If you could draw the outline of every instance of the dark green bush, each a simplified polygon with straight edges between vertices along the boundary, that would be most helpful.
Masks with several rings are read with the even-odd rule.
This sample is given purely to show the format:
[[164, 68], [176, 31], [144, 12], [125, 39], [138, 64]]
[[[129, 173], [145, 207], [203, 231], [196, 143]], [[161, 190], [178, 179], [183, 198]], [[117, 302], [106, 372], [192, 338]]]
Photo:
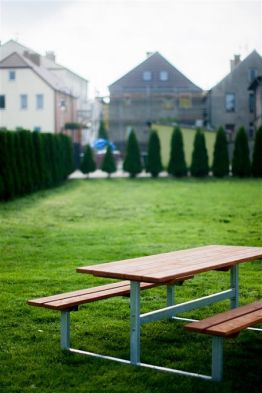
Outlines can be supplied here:
[[111, 147], [108, 144], [107, 149], [100, 169], [108, 174], [108, 177], [110, 177], [112, 173], [116, 172], [116, 165], [115, 160], [113, 156]]
[[102, 119], [100, 122], [98, 133], [98, 138], [100, 138], [108, 140], [108, 133], [106, 128], [105, 123]]
[[253, 176], [258, 177], [262, 177], [262, 126], [260, 126], [256, 133], [254, 148], [253, 154], [252, 165], [252, 172]]
[[34, 133], [24, 130], [18, 131], [0, 131], [0, 200], [9, 200], [17, 196], [20, 196], [43, 188], [55, 186], [64, 181], [73, 170], [73, 159], [71, 139], [64, 135], [42, 134]]
[[136, 135], [134, 130], [131, 130], [127, 143], [126, 154], [124, 161], [123, 167], [124, 171], [128, 172], [129, 173], [131, 178], [133, 178], [143, 170], [142, 165], [139, 146], [137, 140]]
[[146, 166], [147, 172], [149, 172], [152, 176], [153, 177], [158, 177], [159, 173], [161, 172], [163, 168], [161, 160], [160, 144], [160, 140], [157, 131], [153, 130], [152, 130], [150, 134], [148, 146], [147, 167]]
[[232, 164], [232, 175], [242, 177], [246, 177], [250, 176], [251, 172], [251, 165], [249, 155], [249, 150], [247, 134], [243, 126], [237, 131], [234, 147], [233, 157]]
[[208, 156], [205, 141], [205, 137], [203, 132], [199, 129], [198, 129], [195, 135], [194, 142], [192, 157], [191, 171], [191, 175], [195, 177], [202, 177], [207, 176], [209, 171], [208, 160]]
[[183, 137], [180, 129], [177, 125], [173, 131], [171, 141], [171, 147], [170, 158], [168, 166], [168, 173], [173, 176], [182, 177], [187, 175], [187, 168], [185, 158], [183, 141]]
[[87, 145], [85, 149], [83, 158], [81, 164], [81, 168], [80, 166], [81, 171], [85, 174], [89, 174], [90, 172], [94, 172], [96, 169], [96, 164], [94, 160], [93, 156], [92, 147], [91, 149], [90, 145]]
[[227, 141], [226, 134], [223, 128], [221, 126], [217, 132], [214, 148], [213, 164], [212, 168], [213, 172], [213, 175], [217, 177], [223, 177], [228, 175], [229, 173], [229, 159]]

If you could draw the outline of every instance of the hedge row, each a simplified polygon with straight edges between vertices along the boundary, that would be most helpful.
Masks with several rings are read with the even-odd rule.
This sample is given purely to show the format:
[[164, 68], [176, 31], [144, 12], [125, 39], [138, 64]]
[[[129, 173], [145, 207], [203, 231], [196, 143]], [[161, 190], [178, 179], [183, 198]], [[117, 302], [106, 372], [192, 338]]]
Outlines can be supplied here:
[[58, 185], [62, 183], [74, 169], [72, 143], [70, 138], [62, 134], [39, 133], [22, 130], [20, 131], [0, 131], [0, 200], [9, 200], [13, 198], [31, 193], [41, 189], [50, 188]]
[[[208, 175], [211, 170], [215, 177], [223, 177], [230, 174], [230, 169], [233, 176], [247, 177], [252, 175], [256, 177], [262, 177], [262, 126], [257, 130], [253, 154], [251, 161], [249, 150], [247, 134], [243, 127], [238, 130], [235, 141], [232, 164], [229, 161], [228, 148], [226, 135], [224, 129], [220, 128], [217, 132], [214, 150], [212, 166], [208, 166], [208, 155], [206, 146], [204, 133], [198, 128], [194, 140], [191, 166], [187, 168], [185, 160], [183, 141], [183, 136], [179, 127], [175, 127], [172, 135], [171, 142], [170, 157], [167, 170], [170, 175], [177, 177], [187, 176], [188, 170], [193, 177], [203, 177]], [[134, 177], [143, 170], [138, 144], [134, 130], [129, 135], [123, 169], [130, 174], [130, 177]], [[148, 147], [148, 155], [146, 169], [153, 177], [157, 177], [163, 168], [160, 155], [160, 142], [157, 131], [152, 130], [149, 140]]]

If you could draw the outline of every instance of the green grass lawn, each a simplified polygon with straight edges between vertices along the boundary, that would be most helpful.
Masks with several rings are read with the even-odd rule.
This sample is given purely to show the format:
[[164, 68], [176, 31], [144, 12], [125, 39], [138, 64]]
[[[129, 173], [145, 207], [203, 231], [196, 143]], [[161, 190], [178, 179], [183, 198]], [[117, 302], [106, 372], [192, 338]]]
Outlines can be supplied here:
[[[168, 164], [170, 154], [171, 138], [173, 130], [173, 127], [169, 126], [155, 124], [152, 127], [157, 130], [160, 138], [161, 148], [161, 153], [163, 164], [166, 167]], [[181, 128], [184, 144], [185, 157], [187, 165], [190, 166], [192, 158], [193, 144], [196, 131], [195, 129]], [[204, 131], [206, 144], [209, 160], [209, 165], [212, 165], [213, 158], [213, 154], [216, 132]]]
[[[4, 393], [32, 392], [43, 393], [98, 393], [102, 392], [137, 393], [178, 393], [199, 392], [203, 393], [260, 392], [262, 377], [262, 335], [251, 331], [244, 331], [238, 338], [226, 341], [224, 350], [225, 370], [224, 382], [218, 384], [142, 368], [138, 368], [60, 351], [59, 312], [27, 306], [25, 300], [101, 284], [109, 280], [76, 273], [75, 269], [79, 266], [165, 252], [203, 245], [218, 244], [261, 246], [262, 198], [262, 184], [261, 180], [215, 179], [198, 180], [194, 179], [176, 180], [165, 178], [156, 180], [152, 179], [74, 180], [57, 189], [42, 192], [5, 204], [0, 204], [1, 321], [0, 338], [0, 390]], [[80, 311], [72, 314], [72, 346], [83, 349], [129, 359], [129, 302], [127, 298], [113, 298], [80, 307]], [[142, 362], [202, 373], [210, 373], [211, 338], [207, 336], [186, 332], [180, 322], [160, 321], [142, 327]], [[227, 289], [229, 282], [228, 272], [210, 272], [201, 274], [177, 288], [177, 302], [183, 301]], [[240, 304], [251, 302], [262, 297], [262, 263], [257, 261], [240, 265]], [[151, 310], [165, 304], [165, 288], [155, 288], [142, 293], [142, 312]], [[228, 300], [203, 309], [185, 314], [194, 318], [201, 318], [228, 308]]]

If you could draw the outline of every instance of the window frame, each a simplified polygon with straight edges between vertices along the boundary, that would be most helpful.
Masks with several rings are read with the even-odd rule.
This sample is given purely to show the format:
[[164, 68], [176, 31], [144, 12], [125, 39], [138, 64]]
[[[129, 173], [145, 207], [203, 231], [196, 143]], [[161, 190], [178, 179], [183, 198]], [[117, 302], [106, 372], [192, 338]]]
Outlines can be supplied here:
[[[0, 95], [0, 110], [5, 110], [6, 108], [6, 96], [4, 95]], [[1, 102], [3, 102], [3, 106], [1, 106]]]
[[160, 70], [159, 75], [159, 80], [165, 82], [166, 80], [167, 82], [169, 78], [168, 71], [164, 70]]
[[[236, 94], [231, 92], [229, 92], [225, 94], [224, 102], [225, 110], [228, 113], [235, 113], [236, 111]], [[228, 105], [229, 103], [227, 101], [227, 97], [229, 97], [230, 96], [234, 98], [233, 103], [232, 110]]]
[[[44, 108], [44, 95], [42, 94], [36, 94], [36, 110], [43, 110]], [[40, 98], [40, 102], [39, 100]]]
[[[28, 108], [28, 95], [26, 94], [20, 94], [20, 110], [27, 110]], [[25, 101], [23, 104], [23, 99], [25, 99]]]
[[[12, 82], [16, 80], [16, 71], [12, 69], [11, 69], [9, 70], [8, 71], [8, 80]], [[12, 74], [14, 77], [11, 77]]]
[[144, 70], [143, 73], [143, 81], [148, 82], [152, 80], [152, 71], [148, 70]]

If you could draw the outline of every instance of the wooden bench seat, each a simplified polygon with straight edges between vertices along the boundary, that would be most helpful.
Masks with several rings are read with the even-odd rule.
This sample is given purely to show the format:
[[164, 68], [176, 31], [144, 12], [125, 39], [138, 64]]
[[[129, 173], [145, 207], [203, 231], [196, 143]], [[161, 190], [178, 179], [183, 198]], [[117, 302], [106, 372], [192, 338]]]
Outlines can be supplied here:
[[[86, 289], [69, 292], [40, 298], [26, 301], [28, 304], [34, 306], [47, 308], [60, 311], [74, 309], [79, 305], [113, 297], [118, 296], [128, 296], [130, 293], [130, 281], [122, 281], [120, 282], [112, 283], [104, 285]], [[140, 287], [142, 291], [143, 290], [152, 288], [161, 285], [156, 283], [141, 283]], [[170, 283], [168, 284], [172, 285], [176, 284], [179, 285], [185, 280], [194, 277], [192, 276], [188, 276]]]
[[[130, 296], [130, 281], [121, 281], [91, 288], [74, 291], [40, 298], [26, 301], [31, 306], [43, 307], [61, 312], [61, 333], [60, 344], [62, 349], [70, 350], [70, 312], [78, 310], [79, 305], [92, 302], [117, 296]], [[185, 277], [165, 283], [169, 288], [175, 285], [181, 285], [185, 280], [193, 278], [192, 274]], [[140, 282], [140, 290], [149, 289], [164, 284]]]
[[212, 379], [216, 381], [222, 380], [223, 366], [223, 339], [236, 337], [242, 330], [262, 322], [262, 300], [260, 300], [255, 302], [218, 314], [208, 318], [185, 325], [185, 330], [212, 335], [213, 336], [212, 349]]
[[234, 337], [237, 334], [242, 330], [246, 328], [254, 325], [262, 321], [262, 299], [251, 304], [246, 305], [221, 313], [203, 320], [191, 323], [185, 326], [185, 329], [201, 333], [217, 336], [222, 336], [226, 338]]

